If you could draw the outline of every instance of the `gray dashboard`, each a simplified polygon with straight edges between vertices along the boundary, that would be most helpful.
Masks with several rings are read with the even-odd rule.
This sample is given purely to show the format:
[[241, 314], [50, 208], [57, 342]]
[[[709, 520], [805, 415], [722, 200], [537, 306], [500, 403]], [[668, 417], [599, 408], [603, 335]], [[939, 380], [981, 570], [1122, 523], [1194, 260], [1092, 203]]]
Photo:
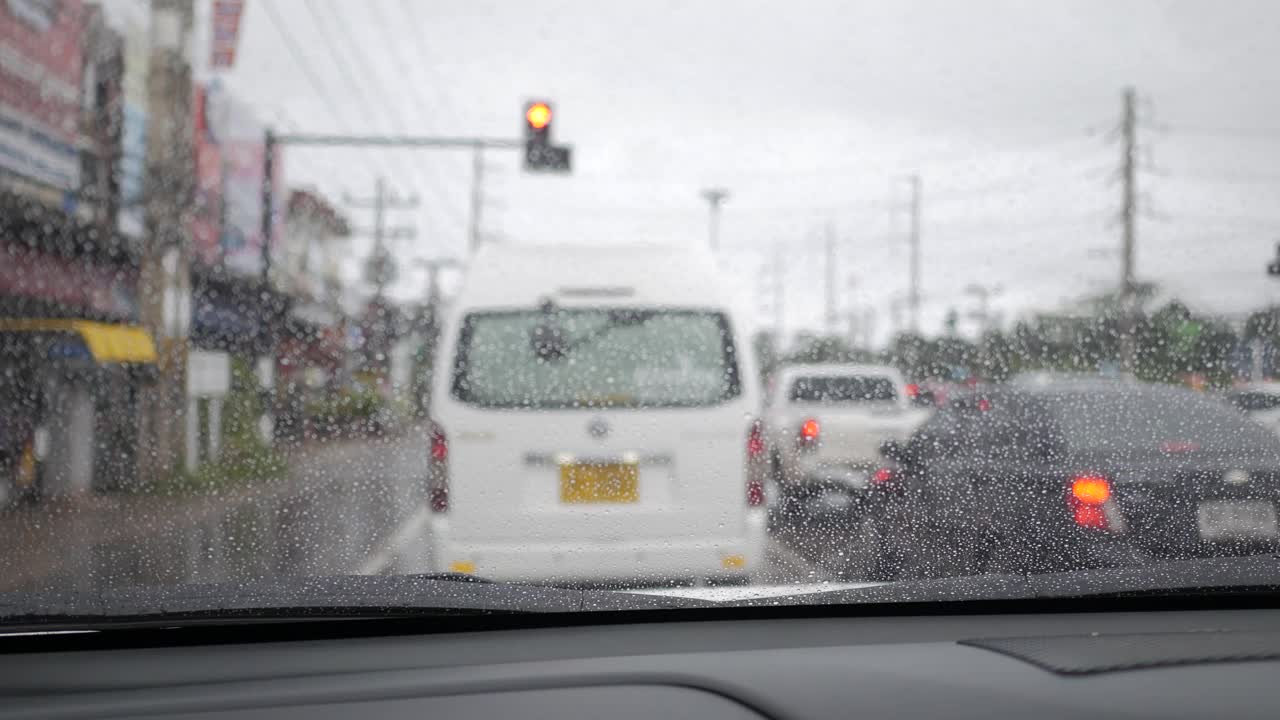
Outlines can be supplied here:
[[[946, 718], [1127, 716], [1169, 718], [1280, 717], [1276, 680], [1280, 675], [1280, 610], [1205, 611], [735, 620], [586, 626], [349, 639], [0, 655], [0, 718], [237, 717], [263, 718], [477, 718], [676, 717], [747, 718], [899, 717]], [[1080, 640], [1095, 637], [1141, 638], [1113, 643], [1128, 653], [1181, 651], [1176, 662], [1131, 663], [1086, 673], [1060, 672], [991, 647], [1007, 637], [1068, 653], [1074, 645], [1105, 655], [1105, 646]], [[1215, 655], [1199, 659], [1189, 650], [1211, 635], [1217, 636]], [[1252, 648], [1251, 655], [1236, 656], [1222, 649], [1235, 638]]]

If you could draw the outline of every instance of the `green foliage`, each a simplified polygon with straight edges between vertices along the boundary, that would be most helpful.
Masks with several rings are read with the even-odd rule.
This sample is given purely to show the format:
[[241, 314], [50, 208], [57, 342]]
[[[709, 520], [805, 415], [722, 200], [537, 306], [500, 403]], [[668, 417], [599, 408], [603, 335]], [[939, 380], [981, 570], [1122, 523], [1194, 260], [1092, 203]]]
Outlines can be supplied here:
[[313, 422], [330, 425], [342, 425], [375, 417], [385, 405], [383, 398], [373, 390], [351, 390], [328, 395], [308, 403], [306, 407], [306, 414]]
[[[900, 368], [909, 378], [962, 380], [969, 378], [1000, 382], [1020, 372], [1042, 370], [1075, 373], [1093, 373], [1120, 369], [1125, 324], [1113, 304], [1099, 300], [1084, 316], [1046, 315], [1018, 323], [1010, 332], [992, 330], [976, 342], [953, 336], [927, 338], [906, 333], [895, 338], [879, 360]], [[1194, 374], [1211, 386], [1227, 386], [1232, 380], [1231, 355], [1242, 339], [1256, 337], [1280, 344], [1280, 308], [1254, 312], [1240, 335], [1220, 319], [1197, 315], [1180, 302], [1173, 301], [1132, 322], [1135, 353], [1133, 371], [1141, 380], [1181, 384]], [[798, 351], [785, 359], [790, 362], [844, 362], [868, 359], [849, 349], [839, 338], [808, 337]]]

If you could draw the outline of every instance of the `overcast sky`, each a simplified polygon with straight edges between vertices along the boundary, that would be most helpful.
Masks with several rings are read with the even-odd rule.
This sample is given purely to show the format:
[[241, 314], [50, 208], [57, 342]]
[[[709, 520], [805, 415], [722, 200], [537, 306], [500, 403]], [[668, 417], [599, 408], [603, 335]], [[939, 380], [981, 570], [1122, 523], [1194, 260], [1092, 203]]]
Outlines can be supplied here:
[[[1234, 312], [1280, 300], [1280, 282], [1264, 276], [1280, 225], [1280, 2], [935, 2], [771, 1], [688, 2], [331, 0], [249, 0], [236, 67], [222, 79], [278, 128], [291, 131], [519, 136], [523, 101], [536, 97], [554, 101], [556, 140], [575, 146], [572, 177], [524, 176], [514, 153], [495, 151], [488, 156], [484, 229], [493, 242], [618, 242], [637, 238], [683, 244], [706, 243], [707, 212], [699, 188], [722, 185], [733, 194], [724, 209], [721, 258], [746, 293], [764, 285], [778, 244], [783, 247], [787, 330], [822, 326], [822, 231], [829, 223], [839, 239], [840, 308], [875, 307], [881, 339], [892, 329], [890, 305], [906, 289], [906, 174], [923, 177], [924, 328], [936, 332], [950, 306], [964, 312], [975, 305], [963, 288], [974, 282], [1002, 288], [994, 303], [1006, 319], [1115, 286], [1120, 276], [1116, 128], [1124, 85], [1135, 86], [1141, 97], [1142, 197], [1137, 273], [1202, 310]], [[332, 198], [370, 193], [380, 173], [404, 195], [417, 193], [423, 205], [396, 215], [395, 222], [417, 225], [418, 238], [395, 245], [406, 271], [393, 292], [403, 299], [424, 291], [414, 258], [465, 256], [470, 158], [465, 152], [287, 149], [289, 183], [315, 186]], [[768, 323], [771, 296], [750, 301]]]

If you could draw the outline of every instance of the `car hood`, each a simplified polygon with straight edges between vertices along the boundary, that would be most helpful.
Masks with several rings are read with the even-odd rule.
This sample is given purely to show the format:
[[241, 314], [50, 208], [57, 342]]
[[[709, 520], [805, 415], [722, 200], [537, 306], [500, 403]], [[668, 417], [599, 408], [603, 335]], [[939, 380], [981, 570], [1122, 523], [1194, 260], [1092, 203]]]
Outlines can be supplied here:
[[566, 588], [417, 576], [349, 576], [306, 578], [256, 583], [232, 583], [103, 590], [0, 593], [0, 634], [33, 629], [84, 628], [113, 622], [200, 618], [213, 620], [436, 615], [596, 612], [799, 605], [933, 605], [957, 602], [1052, 599], [1244, 591], [1280, 592], [1280, 555], [1189, 560], [1134, 567], [1033, 575], [999, 574], [887, 583], [833, 583], [731, 587], [660, 588], [630, 591]]

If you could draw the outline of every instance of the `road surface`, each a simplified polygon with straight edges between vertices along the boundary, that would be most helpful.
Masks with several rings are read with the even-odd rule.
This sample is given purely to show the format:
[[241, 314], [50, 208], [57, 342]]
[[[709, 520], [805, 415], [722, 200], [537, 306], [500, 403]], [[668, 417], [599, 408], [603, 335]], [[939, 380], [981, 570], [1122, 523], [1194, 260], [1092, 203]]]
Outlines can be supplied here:
[[[418, 430], [388, 438], [336, 441], [293, 451], [287, 478], [225, 490], [214, 495], [178, 498], [118, 495], [91, 496], [72, 503], [41, 504], [0, 513], [0, 590], [85, 590], [157, 584], [236, 581], [338, 574], [398, 574], [430, 571], [431, 542], [425, 496], [426, 447]], [[833, 577], [789, 545], [771, 542], [764, 567], [753, 581], [762, 584], [820, 582]]]

